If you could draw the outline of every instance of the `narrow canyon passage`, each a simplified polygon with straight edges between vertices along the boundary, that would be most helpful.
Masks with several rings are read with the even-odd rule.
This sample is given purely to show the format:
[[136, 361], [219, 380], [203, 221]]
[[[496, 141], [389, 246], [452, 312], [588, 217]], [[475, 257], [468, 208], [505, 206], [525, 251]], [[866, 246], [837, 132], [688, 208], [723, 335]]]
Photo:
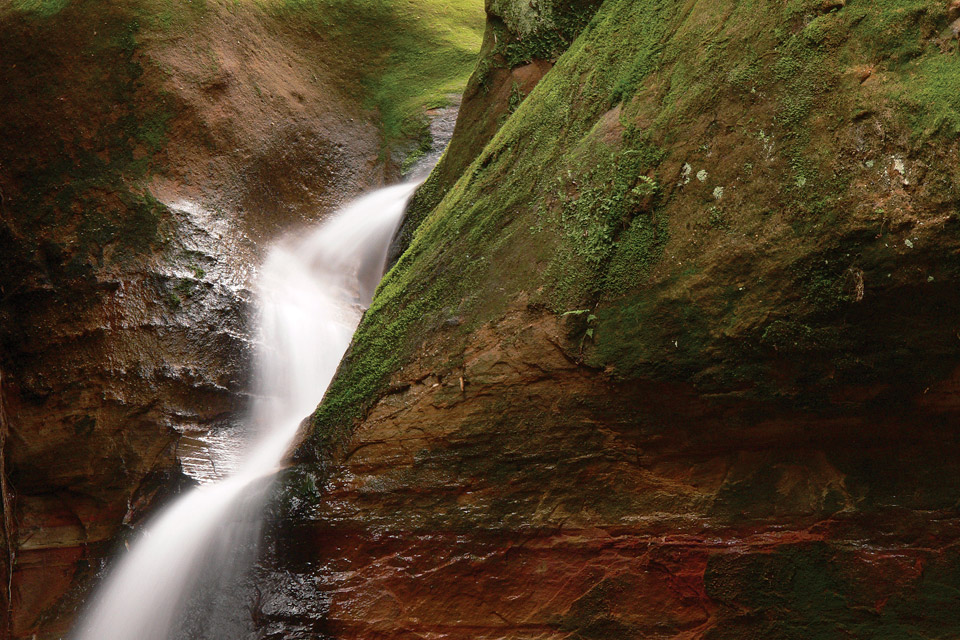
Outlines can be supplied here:
[[[269, 252], [258, 280], [259, 350], [256, 360], [256, 398], [250, 419], [253, 439], [237, 472], [221, 481], [202, 485], [181, 497], [146, 526], [127, 554], [120, 557], [74, 637], [78, 640], [155, 640], [233, 637], [229, 620], [239, 620], [245, 599], [230, 601], [230, 592], [256, 557], [266, 488], [299, 430], [300, 423], [319, 403], [384, 270], [387, 249], [417, 183], [405, 183], [370, 193], [342, 209], [313, 231], [279, 243]], [[192, 615], [200, 602], [205, 610]]]
[[798, 640], [960, 639], [960, 150], [960, 0], [686, 0], [0, 0], [0, 501], [5, 519], [0, 543], [0, 640]]

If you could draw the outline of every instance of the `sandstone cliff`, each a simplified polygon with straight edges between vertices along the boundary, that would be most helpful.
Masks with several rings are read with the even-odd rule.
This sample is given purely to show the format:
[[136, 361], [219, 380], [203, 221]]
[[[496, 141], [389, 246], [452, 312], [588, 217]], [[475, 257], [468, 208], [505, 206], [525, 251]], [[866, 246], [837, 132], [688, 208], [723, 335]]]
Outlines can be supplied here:
[[[948, 638], [960, 633], [960, 531], [958, 313], [960, 74], [951, 26], [960, 6], [933, 0], [742, 2], [608, 0], [480, 152], [456, 137], [444, 161], [454, 177], [409, 229], [410, 244], [381, 286], [277, 501], [276, 558], [281, 573], [316, 605], [304, 610], [278, 591], [263, 604], [265, 634], [279, 638], [286, 630], [343, 637], [546, 638]], [[499, 19], [527, 13], [528, 2], [490, 3], [492, 30]], [[462, 122], [479, 121], [478, 103], [467, 100]]]
[[[136, 0], [131, 2], [13, 0], [0, 7], [0, 384], [0, 475], [3, 479], [3, 638], [61, 638], [107, 561], [141, 520], [181, 486], [223, 472], [217, 449], [227, 447], [245, 409], [250, 338], [246, 320], [251, 276], [264, 246], [281, 232], [312, 222], [351, 196], [398, 175], [389, 157], [417, 142], [424, 104], [462, 86], [479, 44], [479, 4], [461, 3], [328, 3]], [[413, 45], [430, 50], [412, 62]], [[405, 75], [418, 75], [420, 84], [404, 83]]]

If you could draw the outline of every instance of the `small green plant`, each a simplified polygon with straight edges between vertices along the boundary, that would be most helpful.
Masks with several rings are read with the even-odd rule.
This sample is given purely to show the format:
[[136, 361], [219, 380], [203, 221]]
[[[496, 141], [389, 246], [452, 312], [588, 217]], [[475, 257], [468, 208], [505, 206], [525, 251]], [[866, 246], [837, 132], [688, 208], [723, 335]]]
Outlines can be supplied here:
[[194, 281], [187, 279], [182, 279], [175, 285], [174, 290], [180, 299], [191, 297], [195, 291], [196, 285]]
[[512, 86], [508, 104], [508, 111], [511, 115], [517, 110], [525, 98], [526, 96], [521, 89], [519, 83], [514, 82]]
[[417, 148], [407, 155], [402, 162], [400, 170], [402, 175], [409, 173], [412, 168], [427, 154], [421, 149]]
[[657, 182], [648, 176], [643, 175], [638, 178], [638, 184], [631, 190], [631, 194], [640, 198], [645, 198], [656, 195], [659, 191], [659, 186]]
[[598, 317], [592, 313], [590, 309], [580, 309], [568, 311], [562, 314], [561, 317], [572, 316], [581, 316], [586, 315], [585, 324], [586, 327], [579, 343], [579, 352], [583, 354], [584, 345], [587, 339], [593, 341], [595, 333], [595, 329]]
[[58, 13], [62, 10], [69, 4], [70, 0], [13, 0], [12, 7], [16, 10], [26, 13], [32, 14], [42, 18], [50, 17]]
[[724, 212], [720, 207], [715, 206], [711, 206], [708, 211], [709, 211], [708, 221], [711, 227], [722, 229], [727, 227], [728, 225]]

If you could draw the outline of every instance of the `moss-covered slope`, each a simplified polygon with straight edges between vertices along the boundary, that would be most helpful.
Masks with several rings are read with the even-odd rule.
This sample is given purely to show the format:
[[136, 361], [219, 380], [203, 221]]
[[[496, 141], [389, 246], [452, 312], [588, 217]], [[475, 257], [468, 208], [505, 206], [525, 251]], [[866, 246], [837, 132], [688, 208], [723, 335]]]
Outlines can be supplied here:
[[446, 104], [450, 95], [460, 93], [475, 66], [483, 29], [483, 19], [480, 0], [418, 0], [414, 2], [398, 2], [394, 0], [257, 0], [256, 4], [265, 12], [278, 18], [287, 28], [299, 27], [326, 44], [328, 59], [315, 61], [334, 70], [343, 90], [364, 92], [364, 107], [376, 109], [388, 151], [429, 135], [423, 110]]
[[959, 479], [960, 281], [959, 53], [950, 25], [960, 17], [960, 5], [937, 1], [609, 0], [421, 224], [410, 247], [387, 276], [314, 420], [314, 432], [282, 495], [280, 537], [300, 581], [316, 580], [330, 604], [317, 623], [326, 634], [342, 638], [442, 635], [449, 638], [949, 638], [960, 633]]
[[412, 199], [398, 236], [392, 262], [408, 247], [416, 230], [427, 215], [440, 201], [500, 128], [590, 20], [602, 2], [598, 0], [579, 0], [575, 2], [546, 1], [524, 5], [494, 0], [487, 0], [486, 5], [487, 23], [480, 57], [464, 91], [460, 112], [451, 143], [435, 169]]
[[318, 440], [342, 433], [382, 391], [390, 375], [414, 357], [427, 335], [463, 336], [517, 304], [540, 306], [580, 320], [575, 341], [584, 362], [623, 377], [688, 380], [706, 391], [808, 402], [835, 384], [896, 382], [922, 386], [947, 372], [960, 347], [948, 326], [959, 301], [955, 298], [958, 194], [957, 135], [960, 125], [956, 47], [948, 26], [955, 17], [943, 2], [650, 2], [607, 2], [586, 29], [421, 226], [410, 249], [387, 276], [316, 419]]

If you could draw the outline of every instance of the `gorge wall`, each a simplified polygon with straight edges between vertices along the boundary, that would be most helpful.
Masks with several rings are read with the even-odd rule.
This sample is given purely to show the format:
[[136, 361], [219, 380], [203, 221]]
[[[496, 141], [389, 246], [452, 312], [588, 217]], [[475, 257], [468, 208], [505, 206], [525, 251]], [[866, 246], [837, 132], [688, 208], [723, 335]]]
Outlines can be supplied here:
[[[62, 638], [109, 560], [144, 519], [182, 486], [223, 473], [218, 448], [229, 447], [243, 419], [251, 345], [248, 289], [262, 250], [280, 234], [313, 222], [362, 191], [398, 177], [398, 166], [389, 158], [416, 144], [422, 123], [422, 87], [397, 86], [396, 73], [417, 74], [432, 90], [461, 87], [479, 46], [480, 6], [465, 10], [460, 3], [388, 3], [359, 7], [350, 1], [326, 3], [138, 0], [133, 2], [15, 0], [0, 7], [0, 380], [0, 476], [3, 480], [2, 638]], [[394, 58], [410, 54], [413, 41], [431, 50], [414, 64]], [[430, 22], [415, 21], [429, 11]]]
[[[960, 18], [960, 4], [930, 0], [743, 2], [611, 0], [570, 8], [582, 31], [553, 67], [554, 50], [532, 58], [543, 79], [481, 141], [456, 136], [405, 231], [408, 247], [387, 275], [276, 499], [272, 562], [257, 609], [263, 637], [420, 638], [950, 638], [960, 633], [960, 476], [954, 461], [960, 450], [960, 337], [957, 256], [960, 249], [960, 77], [951, 25]], [[490, 56], [510, 18], [554, 19], [565, 3], [490, 2], [485, 54], [464, 100], [462, 128], [479, 124], [494, 95], [511, 95], [528, 57]], [[486, 94], [480, 80], [490, 59], [504, 65]]]
[[[952, 638], [960, 634], [960, 470], [960, 324], [960, 146], [959, 3], [946, 0], [633, 1], [488, 0], [486, 33], [450, 148], [413, 203], [395, 248], [395, 261], [273, 502], [268, 550], [249, 598], [255, 638]], [[462, 44], [467, 2], [306, 2], [14, 0], [0, 9], [0, 478], [3, 496], [3, 637], [49, 639], [63, 636], [112, 553], [145, 517], [194, 474], [217, 473], [204, 459], [243, 407], [249, 340], [245, 317], [251, 263], [279, 231], [307, 223], [365, 187], [396, 178], [402, 154], [423, 145], [423, 120], [408, 117], [454, 90], [475, 52]]]

